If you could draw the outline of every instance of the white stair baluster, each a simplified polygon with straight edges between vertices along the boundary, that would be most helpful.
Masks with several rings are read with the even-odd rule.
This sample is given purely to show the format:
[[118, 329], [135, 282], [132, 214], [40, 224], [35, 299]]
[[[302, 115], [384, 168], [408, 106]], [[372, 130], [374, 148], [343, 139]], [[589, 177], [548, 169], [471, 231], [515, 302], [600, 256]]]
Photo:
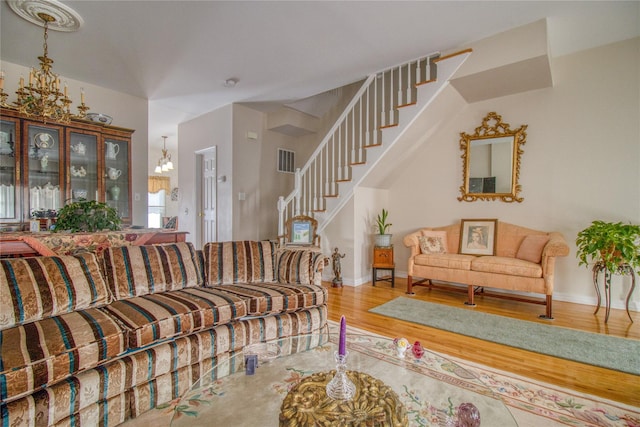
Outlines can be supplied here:
[[361, 162], [364, 162], [363, 147], [366, 144], [364, 139], [365, 135], [364, 118], [364, 99], [365, 94], [364, 94], [360, 99], [359, 104], [360, 112], [359, 129], [358, 142], [359, 140], [358, 149], [358, 156]]
[[313, 174], [312, 173], [312, 178], [310, 180], [310, 189], [311, 187], [310, 196], [311, 200], [310, 201], [310, 211], [312, 212], [316, 210], [317, 209], [316, 196], [316, 174], [317, 162], [314, 160], [312, 164]]
[[380, 92], [380, 106], [378, 107], [380, 110], [380, 118], [379, 129], [386, 125], [386, 94], [385, 95], [386, 87], [386, 82], [387, 74], [386, 72], [382, 74]]
[[337, 180], [336, 167], [337, 162], [336, 155], [336, 149], [335, 132], [332, 136], [332, 160], [331, 164], [332, 172], [332, 184], [335, 189]]
[[391, 125], [393, 120], [391, 112], [393, 102], [394, 94], [393, 88], [394, 74], [393, 69], [391, 69], [388, 74], [388, 90], [389, 94], [386, 98], [385, 113], [387, 117], [386, 124], [387, 126]]
[[377, 75], [374, 84], [375, 84], [374, 89], [373, 112], [373, 125], [372, 129], [374, 141], [374, 144], [377, 143], [377, 132], [379, 120], [378, 115], [379, 108], [378, 105], [378, 79]]
[[337, 167], [339, 168], [338, 173], [338, 181], [342, 180], [343, 179], [342, 172], [343, 171], [342, 166], [343, 165], [342, 158], [342, 148], [341, 136], [342, 132], [341, 131], [342, 127], [340, 125], [337, 130], [338, 132], [337, 144], [338, 156], [338, 160]]
[[[366, 146], [371, 145], [370, 122], [370, 88], [371, 86], [369, 85], [366, 90], [366, 118], [365, 137], [365, 141], [364, 145]], [[375, 85], [375, 80], [374, 83]]]
[[356, 149], [355, 130], [355, 108], [351, 113], [351, 124], [350, 131], [351, 129], [349, 140], [350, 140], [351, 154], [351, 159], [350, 163], [353, 164], [357, 163], [359, 161], [357, 157]]
[[397, 96], [398, 98], [396, 106], [402, 105], [405, 105], [404, 98], [403, 94], [404, 90], [402, 75], [402, 67], [401, 65], [398, 69], [399, 74], [398, 79], [398, 91]]
[[344, 165], [343, 163], [344, 171], [343, 176], [345, 180], [349, 180], [349, 146], [348, 135], [347, 131], [348, 131], [346, 123], [348, 120], [348, 114], [345, 118], [344, 139], [343, 144], [345, 160]]

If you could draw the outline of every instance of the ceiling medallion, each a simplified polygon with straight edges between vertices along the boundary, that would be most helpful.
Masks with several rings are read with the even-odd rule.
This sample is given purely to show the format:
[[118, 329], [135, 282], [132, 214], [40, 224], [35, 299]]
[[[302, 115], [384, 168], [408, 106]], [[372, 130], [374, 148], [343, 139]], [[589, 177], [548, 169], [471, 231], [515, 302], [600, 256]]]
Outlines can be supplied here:
[[8, 0], [7, 2], [10, 8], [17, 14], [24, 19], [38, 26], [44, 27], [44, 22], [40, 15], [44, 14], [52, 17], [53, 21], [49, 22], [48, 28], [52, 30], [67, 32], [71, 32], [79, 30], [83, 26], [84, 21], [78, 13], [69, 7], [56, 0]]

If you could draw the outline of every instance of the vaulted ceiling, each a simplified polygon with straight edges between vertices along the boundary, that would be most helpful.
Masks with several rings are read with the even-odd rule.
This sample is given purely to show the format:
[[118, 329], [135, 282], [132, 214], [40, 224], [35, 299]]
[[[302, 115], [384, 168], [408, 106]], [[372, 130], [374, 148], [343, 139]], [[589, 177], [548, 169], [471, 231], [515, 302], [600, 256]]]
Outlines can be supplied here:
[[[161, 141], [160, 135], [175, 135], [178, 123], [233, 102], [282, 103], [295, 101], [357, 81], [369, 74], [430, 52], [449, 50], [494, 34], [544, 18], [548, 18], [550, 53], [556, 56], [637, 36], [640, 31], [640, 1], [592, 1], [295, 1], [130, 1], [94, 0], [90, 1], [62, 1], [83, 17], [84, 25], [75, 33], [49, 32], [49, 54], [55, 61], [55, 71], [64, 76], [148, 99], [150, 103], [150, 141]], [[42, 51], [42, 30], [17, 16], [3, 0], [1, 5], [1, 60], [27, 66], [35, 66]], [[239, 80], [234, 88], [225, 87], [224, 81], [231, 78]]]

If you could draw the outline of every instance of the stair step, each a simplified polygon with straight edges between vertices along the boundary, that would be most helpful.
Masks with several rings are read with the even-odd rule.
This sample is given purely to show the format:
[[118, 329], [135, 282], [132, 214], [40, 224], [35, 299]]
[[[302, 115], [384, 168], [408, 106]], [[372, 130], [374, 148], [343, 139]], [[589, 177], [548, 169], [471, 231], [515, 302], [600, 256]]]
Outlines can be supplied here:
[[395, 108], [398, 108], [396, 109], [412, 106], [417, 105], [417, 102], [412, 102], [410, 103], [404, 104], [396, 106]]
[[382, 126], [379, 127], [379, 130], [390, 128], [397, 127], [398, 125], [398, 123], [393, 123], [395, 124], [391, 124]]
[[382, 145], [382, 143], [374, 143], [376, 144], [364, 145], [363, 144], [363, 148], [367, 148], [378, 147]]
[[415, 84], [416, 87], [424, 85], [431, 83], [433, 83], [437, 81], [437, 79], [429, 79], [431, 80], [422, 81], [424, 82], [419, 82]]

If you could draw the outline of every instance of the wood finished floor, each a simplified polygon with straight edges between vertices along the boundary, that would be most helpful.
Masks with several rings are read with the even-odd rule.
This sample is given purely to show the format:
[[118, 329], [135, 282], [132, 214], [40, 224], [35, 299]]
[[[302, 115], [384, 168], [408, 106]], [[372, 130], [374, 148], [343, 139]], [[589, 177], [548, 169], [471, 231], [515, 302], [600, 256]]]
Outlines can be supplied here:
[[[346, 315], [349, 325], [391, 337], [403, 336], [411, 341], [420, 340], [423, 345], [431, 350], [479, 363], [523, 376], [635, 406], [640, 408], [640, 376], [623, 373], [488, 342], [371, 313], [367, 310], [400, 296], [406, 296], [406, 279], [396, 278], [394, 289], [386, 282], [377, 282], [375, 288], [369, 283], [356, 287], [332, 288], [330, 283], [324, 283], [329, 292], [328, 315], [330, 320], [339, 321], [341, 315]], [[528, 303], [489, 297], [480, 295], [476, 297], [476, 306], [473, 310], [556, 326], [640, 340], [640, 312], [631, 312], [634, 323], [630, 322], [625, 311], [612, 309], [608, 323], [604, 324], [604, 307], [594, 316], [594, 306], [554, 301], [552, 321], [538, 319], [538, 315], [544, 313], [544, 306]], [[412, 298], [464, 308], [465, 294], [445, 290], [417, 287]]]

